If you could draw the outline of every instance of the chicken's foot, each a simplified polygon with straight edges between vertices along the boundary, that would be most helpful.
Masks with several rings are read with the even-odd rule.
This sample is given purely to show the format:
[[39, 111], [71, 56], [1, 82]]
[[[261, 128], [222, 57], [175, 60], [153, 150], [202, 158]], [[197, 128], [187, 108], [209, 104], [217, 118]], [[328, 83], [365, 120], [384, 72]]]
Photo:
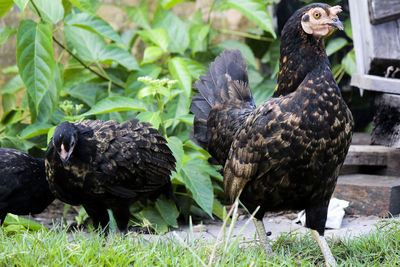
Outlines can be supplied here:
[[272, 254], [272, 251], [268, 236], [267, 235], [263, 221], [256, 218], [253, 218], [253, 221], [259, 237], [261, 245], [267, 254], [270, 255]]
[[336, 266], [336, 262], [330, 249], [324, 237], [324, 236], [319, 235], [319, 233], [315, 230], [310, 229], [312, 235], [318, 244], [323, 254], [325, 260], [325, 264], [327, 267], [332, 266], [330, 267], [334, 267]]

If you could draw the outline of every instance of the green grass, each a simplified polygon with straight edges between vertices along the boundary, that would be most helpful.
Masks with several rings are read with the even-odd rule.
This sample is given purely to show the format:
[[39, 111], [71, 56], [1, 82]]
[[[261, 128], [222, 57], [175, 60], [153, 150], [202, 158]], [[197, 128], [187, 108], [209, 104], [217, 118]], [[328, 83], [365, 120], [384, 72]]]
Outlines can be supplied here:
[[[80, 232], [68, 233], [64, 230], [54, 229], [47, 231], [41, 230], [34, 232], [25, 231], [19, 232], [8, 232], [0, 229], [0, 266], [7, 266], [149, 266], [202, 266], [210, 264], [210, 257], [212, 266], [312, 266], [316, 265], [323, 266], [322, 254], [310, 235], [306, 235], [295, 232], [282, 234], [273, 244], [274, 255], [270, 257], [266, 256], [255, 241], [234, 239], [227, 243], [221, 237], [218, 242], [201, 240], [185, 241], [174, 236], [159, 238], [155, 236], [148, 240], [134, 233], [124, 237], [113, 234], [106, 237], [96, 233], [89, 233]], [[339, 265], [346, 266], [394, 266], [400, 264], [400, 222], [395, 220], [388, 220], [378, 224], [376, 230], [362, 237], [340, 240], [328, 240], [334, 255]], [[229, 236], [229, 227], [226, 232]]]

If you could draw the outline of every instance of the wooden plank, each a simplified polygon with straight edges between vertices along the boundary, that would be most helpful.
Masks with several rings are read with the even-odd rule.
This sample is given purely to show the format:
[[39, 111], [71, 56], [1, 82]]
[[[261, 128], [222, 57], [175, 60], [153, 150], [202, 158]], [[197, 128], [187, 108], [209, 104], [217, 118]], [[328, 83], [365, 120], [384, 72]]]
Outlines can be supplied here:
[[[350, 16], [352, 27], [354, 46], [356, 58], [358, 73], [362, 75], [365, 74], [369, 74], [371, 66], [371, 62], [374, 58], [378, 58], [386, 60], [400, 60], [400, 34], [399, 27], [400, 19], [387, 22], [377, 25], [373, 25], [370, 23], [369, 14], [368, 1], [353, 0], [349, 0]], [[400, 0], [395, 0], [395, 1], [400, 3]]]
[[352, 26], [353, 40], [355, 52], [358, 73], [363, 74], [367, 74], [370, 68], [370, 63], [371, 59], [365, 55], [371, 55], [373, 51], [371, 42], [367, 42], [365, 41], [371, 39], [371, 27], [368, 16], [368, 5], [367, 1], [353, 0], [349, 0], [350, 17]]
[[371, 143], [371, 135], [367, 133], [358, 132], [354, 132], [356, 133], [353, 133], [352, 141], [352, 145], [370, 145]]
[[371, 39], [366, 38], [365, 41], [367, 42], [371, 42], [372, 46], [372, 53], [364, 55], [364, 57], [376, 58], [389, 59], [400, 59], [400, 32], [398, 29], [398, 27], [400, 20], [391, 21], [377, 25], [372, 26], [369, 24], [371, 28]]
[[350, 84], [353, 86], [358, 87], [362, 89], [373, 91], [380, 92], [395, 94], [400, 94], [400, 79], [388, 78], [373, 75], [359, 74], [358, 73], [352, 75]]
[[351, 145], [340, 173], [343, 174], [352, 174], [360, 172], [383, 175], [396, 176], [400, 175], [400, 150], [393, 147], [382, 146], [378, 145]]
[[352, 175], [341, 175], [338, 180], [336, 188], [334, 192], [334, 197], [346, 200], [350, 202], [349, 207], [345, 209], [347, 214], [387, 216], [390, 214], [395, 215], [400, 214], [400, 177], [370, 175], [362, 174], [354, 174]]
[[390, 156], [391, 158], [391, 153], [395, 153], [398, 151], [394, 148], [383, 146], [361, 145], [351, 145], [345, 160], [344, 165], [359, 165], [382, 166], [386, 166], [388, 163]]
[[400, 18], [400, 1], [398, 0], [369, 0], [368, 3], [369, 7], [370, 19], [372, 24], [378, 24]]

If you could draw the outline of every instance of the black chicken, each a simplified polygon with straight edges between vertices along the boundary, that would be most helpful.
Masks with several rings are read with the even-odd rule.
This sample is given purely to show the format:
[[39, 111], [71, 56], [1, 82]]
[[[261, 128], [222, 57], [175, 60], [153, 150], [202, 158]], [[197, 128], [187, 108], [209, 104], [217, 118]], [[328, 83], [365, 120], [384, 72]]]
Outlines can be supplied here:
[[259, 207], [254, 220], [261, 244], [270, 253], [270, 248], [262, 220], [265, 212], [293, 209], [306, 209], [306, 225], [318, 243], [328, 264], [335, 265], [335, 261], [323, 236], [329, 201], [335, 187], [338, 175], [348, 150], [352, 135], [353, 121], [351, 113], [344, 101], [331, 71], [324, 47], [323, 36], [330, 34], [335, 28], [344, 29], [336, 14], [341, 11], [339, 6], [332, 7], [324, 4], [312, 4], [295, 12], [283, 29], [282, 36], [279, 81], [275, 95], [281, 97], [268, 100], [256, 108], [248, 85], [247, 64], [238, 50], [225, 50], [211, 65], [205, 76], [195, 83], [200, 93], [193, 98], [191, 109], [195, 116], [193, 136], [196, 142], [205, 148], [224, 167], [223, 180], [225, 195], [232, 201], [238, 197], [251, 213]]
[[19, 215], [37, 214], [42, 212], [55, 198], [51, 192], [48, 184], [46, 180], [45, 165], [44, 159], [36, 158], [17, 150], [5, 148], [0, 148], [0, 226], [2, 225], [8, 212]]
[[120, 124], [116, 121], [84, 120], [75, 123], [63, 122], [56, 128], [46, 154], [46, 172], [50, 188], [57, 198], [72, 205], [82, 205], [93, 221], [94, 227], [101, 226], [105, 229], [109, 221], [107, 209], [111, 209], [120, 232], [126, 232], [130, 216], [129, 205], [136, 201], [144, 202], [148, 199], [155, 199], [162, 193], [174, 199], [170, 178], [171, 171], [175, 170], [175, 159], [165, 140], [156, 129], [150, 128], [150, 124], [136, 121], [130, 121]]

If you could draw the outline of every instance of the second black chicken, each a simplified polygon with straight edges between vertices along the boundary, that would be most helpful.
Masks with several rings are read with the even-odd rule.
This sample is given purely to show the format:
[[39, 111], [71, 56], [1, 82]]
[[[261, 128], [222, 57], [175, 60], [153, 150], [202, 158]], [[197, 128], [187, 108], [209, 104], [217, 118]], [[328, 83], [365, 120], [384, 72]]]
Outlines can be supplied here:
[[167, 145], [166, 141], [156, 129], [151, 128], [149, 124], [136, 121], [129, 121], [121, 124], [115, 121], [84, 120], [75, 123], [63, 122], [56, 128], [46, 154], [46, 171], [49, 184], [56, 197], [63, 201], [72, 205], [83, 205], [96, 227], [100, 225], [105, 228], [109, 221], [107, 209], [111, 209], [120, 231], [126, 232], [130, 216], [129, 205], [136, 201], [145, 202], [149, 199], [156, 199], [160, 194], [164, 194], [168, 197], [174, 197], [170, 179], [171, 171], [175, 170], [175, 159]]
[[21, 215], [37, 214], [42, 212], [55, 198], [51, 192], [48, 184], [46, 180], [45, 165], [44, 159], [32, 157], [28, 154], [17, 150], [6, 148], [0, 148], [0, 226], [2, 225], [6, 217], [7, 213], [11, 213]]

